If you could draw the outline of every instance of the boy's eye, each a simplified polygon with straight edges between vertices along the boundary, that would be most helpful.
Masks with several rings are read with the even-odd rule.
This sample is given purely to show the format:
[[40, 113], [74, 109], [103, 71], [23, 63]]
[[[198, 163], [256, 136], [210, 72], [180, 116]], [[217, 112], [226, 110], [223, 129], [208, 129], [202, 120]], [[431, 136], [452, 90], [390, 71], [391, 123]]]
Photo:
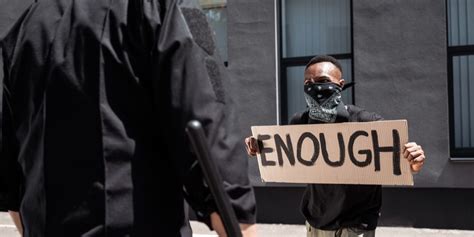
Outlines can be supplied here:
[[321, 82], [325, 83], [330, 82], [330, 80], [326, 78], [320, 81]]

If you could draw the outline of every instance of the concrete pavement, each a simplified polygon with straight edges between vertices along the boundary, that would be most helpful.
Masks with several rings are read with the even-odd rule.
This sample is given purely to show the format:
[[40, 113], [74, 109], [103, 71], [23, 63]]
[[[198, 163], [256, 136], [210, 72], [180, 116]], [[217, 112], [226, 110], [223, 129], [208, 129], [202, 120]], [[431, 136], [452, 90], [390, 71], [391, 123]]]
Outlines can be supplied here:
[[15, 228], [13, 223], [10, 218], [10, 216], [6, 213], [1, 213], [0, 211], [0, 236], [3, 237], [18, 237], [19, 235]]
[[[399, 227], [378, 227], [376, 231], [376, 236], [379, 237], [474, 237], [474, 231], [450, 230], [422, 229]], [[306, 230], [304, 225], [292, 225], [270, 224], [259, 224], [257, 229], [258, 237], [306, 237]], [[194, 233], [194, 237], [213, 237], [218, 236], [213, 232], [209, 231], [207, 227], [203, 224], [192, 221], [191, 225]]]
[[[376, 236], [379, 237], [450, 237], [474, 237], [474, 231], [452, 230], [421, 229], [401, 227], [379, 227], [376, 231]], [[257, 229], [259, 237], [302, 237], [306, 236], [305, 225], [292, 225], [270, 224], [259, 224]], [[19, 237], [19, 235], [10, 219], [8, 214], [4, 213], [0, 213], [0, 237]], [[217, 235], [211, 231], [203, 224], [193, 221], [191, 224], [194, 233], [193, 237], [216, 237]]]

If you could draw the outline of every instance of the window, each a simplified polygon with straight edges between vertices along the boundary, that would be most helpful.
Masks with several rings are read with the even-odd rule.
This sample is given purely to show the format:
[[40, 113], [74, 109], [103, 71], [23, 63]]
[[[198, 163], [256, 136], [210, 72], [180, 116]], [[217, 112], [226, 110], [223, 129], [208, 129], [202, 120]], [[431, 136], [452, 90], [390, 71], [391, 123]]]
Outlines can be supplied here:
[[450, 109], [450, 144], [452, 157], [469, 157], [474, 158], [474, 1], [468, 0], [447, 0], [447, 17], [448, 39], [448, 77]]
[[[352, 0], [282, 0], [281, 3], [280, 31], [281, 35], [281, 81], [280, 88], [281, 98], [280, 103], [281, 113], [280, 113], [282, 124], [286, 124], [291, 116], [297, 112], [303, 111], [306, 107], [306, 103], [303, 94], [303, 89], [304, 69], [307, 62], [315, 55], [330, 55], [336, 58], [341, 62], [343, 69], [343, 77], [347, 84], [352, 82], [352, 29], [351, 25], [352, 19]], [[347, 104], [353, 103], [353, 88], [349, 88], [342, 92], [344, 102]]]
[[203, 10], [206, 15], [210, 25], [215, 34], [214, 36], [216, 43], [217, 49], [221, 57], [222, 61], [224, 61], [226, 65], [228, 60], [227, 51], [227, 0], [200, 0], [200, 4]]

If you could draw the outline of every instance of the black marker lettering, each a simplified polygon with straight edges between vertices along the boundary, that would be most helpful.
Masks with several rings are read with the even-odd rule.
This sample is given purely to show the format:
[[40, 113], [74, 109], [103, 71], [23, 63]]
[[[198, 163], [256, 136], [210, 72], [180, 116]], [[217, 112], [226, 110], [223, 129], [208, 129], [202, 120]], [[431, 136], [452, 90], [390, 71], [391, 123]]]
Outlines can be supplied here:
[[325, 137], [323, 133], [320, 133], [319, 139], [321, 144], [321, 150], [323, 158], [326, 163], [327, 164], [332, 167], [338, 167], [343, 165], [345, 157], [345, 148], [344, 141], [342, 135], [342, 133], [338, 133], [338, 139], [340, 151], [340, 159], [337, 161], [331, 161], [328, 154], [326, 144]]
[[271, 136], [267, 134], [263, 134], [265, 135], [258, 135], [257, 137], [257, 141], [259, 148], [260, 153], [262, 161], [262, 166], [275, 166], [276, 164], [276, 162], [267, 160], [266, 157], [265, 153], [272, 153], [273, 151], [273, 149], [272, 148], [264, 147], [263, 143], [262, 141], [271, 139]]
[[374, 157], [375, 171], [380, 171], [380, 153], [383, 152], [392, 152], [393, 154], [393, 174], [396, 175], [401, 175], [400, 162], [400, 137], [398, 131], [399, 130], [393, 129], [392, 132], [393, 142], [393, 146], [384, 147], [380, 147], [379, 145], [378, 136], [377, 132], [374, 130], [371, 131], [373, 141]]
[[286, 155], [291, 166], [295, 166], [295, 160], [293, 148], [290, 136], [289, 134], [286, 134], [286, 145], [280, 136], [279, 134], [275, 134], [274, 136], [276, 149], [277, 150], [278, 162], [279, 166], [283, 166], [283, 161], [282, 152], [281, 150], [283, 149]]
[[354, 143], [357, 137], [362, 136], [368, 137], [368, 133], [364, 131], [355, 131], [350, 137], [348, 147], [349, 152], [349, 156], [351, 160], [355, 165], [360, 167], [364, 167], [370, 164], [372, 159], [372, 154], [370, 150], [360, 150], [359, 149], [358, 154], [363, 154], [367, 155], [365, 161], [359, 161], [355, 158], [353, 149]]
[[[312, 166], [316, 161], [319, 155], [319, 149], [320, 149], [318, 140], [317, 139], [312, 133], [306, 132], [300, 136], [300, 137], [298, 141], [297, 148], [297, 158], [300, 163], [307, 166]], [[308, 138], [312, 140], [314, 147], [313, 154], [310, 160], [311, 161], [304, 160], [302, 157], [302, 147], [303, 143], [306, 138]]]

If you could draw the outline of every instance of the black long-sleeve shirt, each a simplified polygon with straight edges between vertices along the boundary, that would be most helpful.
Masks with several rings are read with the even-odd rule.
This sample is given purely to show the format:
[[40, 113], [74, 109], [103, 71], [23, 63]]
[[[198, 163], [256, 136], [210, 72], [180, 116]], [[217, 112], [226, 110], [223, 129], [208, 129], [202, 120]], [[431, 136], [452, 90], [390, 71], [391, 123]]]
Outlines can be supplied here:
[[2, 43], [5, 76], [4, 81], [2, 131], [2, 152], [0, 158], [0, 209], [19, 210], [24, 224], [25, 237], [38, 236], [179, 236], [184, 221], [183, 198], [187, 200], [197, 212], [199, 218], [205, 219], [215, 208], [186, 139], [184, 128], [189, 120], [196, 119], [203, 123], [212, 153], [216, 159], [224, 180], [224, 184], [240, 223], [255, 223], [255, 201], [253, 191], [247, 176], [247, 165], [240, 138], [232, 135], [237, 127], [231, 101], [223, 89], [226, 75], [218, 58], [206, 18], [193, 1], [153, 0], [37, 0], [26, 11], [9, 32]]
[[[356, 185], [334, 184], [309, 184], [306, 189], [301, 202], [301, 211], [310, 225], [316, 228], [326, 230], [337, 230], [341, 228], [357, 228], [371, 230], [376, 228], [380, 212], [382, 200], [382, 191], [380, 185]], [[348, 113], [348, 117], [344, 118], [345, 122], [365, 122], [381, 120], [384, 119], [379, 115], [365, 110], [359, 107], [352, 105], [347, 105], [346, 108]], [[308, 111], [294, 115], [291, 119], [290, 124], [306, 124], [311, 123], [308, 115]]]

